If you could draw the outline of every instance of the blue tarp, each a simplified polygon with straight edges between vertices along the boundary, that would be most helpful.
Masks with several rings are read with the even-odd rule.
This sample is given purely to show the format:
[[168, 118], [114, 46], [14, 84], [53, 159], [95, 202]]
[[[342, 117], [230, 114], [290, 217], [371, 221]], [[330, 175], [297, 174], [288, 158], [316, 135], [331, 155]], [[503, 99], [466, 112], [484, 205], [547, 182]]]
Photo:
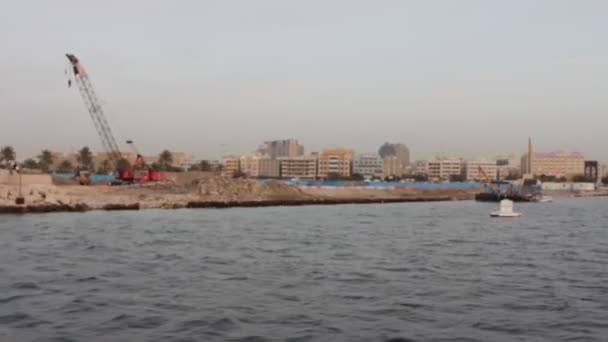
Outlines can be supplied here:
[[[92, 183], [98, 183], [96, 182], [106, 181], [108, 182], [116, 180], [115, 179], [114, 175], [103, 174], [92, 174], [91, 179]], [[73, 178], [76, 175], [73, 173], [55, 173], [52, 175], [56, 176], [69, 179]]]
[[[301, 186], [317, 186], [340, 187], [351, 185], [355, 186], [374, 187], [401, 187], [424, 188], [428, 189], [439, 188], [470, 189], [477, 189], [484, 186], [485, 184], [477, 182], [467, 183], [469, 182], [444, 182], [440, 183], [436, 182], [363, 182], [341, 181], [301, 180], [297, 181], [287, 180], [280, 180], [289, 184]], [[260, 179], [259, 182], [265, 182], [269, 179]], [[501, 185], [501, 187], [505, 187], [505, 185]], [[510, 185], [506, 185], [507, 188]]]

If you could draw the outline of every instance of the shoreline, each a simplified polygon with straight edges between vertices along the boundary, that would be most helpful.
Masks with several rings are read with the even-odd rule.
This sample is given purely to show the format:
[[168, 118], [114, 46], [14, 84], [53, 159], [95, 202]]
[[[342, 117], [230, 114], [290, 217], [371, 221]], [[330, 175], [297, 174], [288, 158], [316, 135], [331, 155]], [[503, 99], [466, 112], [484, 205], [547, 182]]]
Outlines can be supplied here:
[[[210, 208], [249, 208], [279, 206], [295, 206], [429, 202], [465, 200], [473, 200], [479, 189], [445, 187], [429, 189], [410, 187], [388, 187], [382, 188], [351, 186], [332, 187], [298, 186], [278, 181], [259, 182], [247, 179], [233, 179], [216, 176], [203, 177], [199, 174], [185, 174], [175, 180], [118, 186], [99, 185], [81, 186], [74, 181], [53, 178], [50, 184], [24, 184], [21, 188], [13, 184], [0, 184], [0, 214], [16, 214], [62, 212], [83, 212], [95, 210], [114, 211], [151, 209]], [[572, 198], [608, 195], [608, 190], [589, 192], [548, 192], [547, 194], [559, 198], [567, 197]], [[21, 193], [25, 200], [25, 205], [16, 205], [15, 200]]]
[[119, 203], [111, 204], [107, 204], [102, 207], [91, 207], [85, 204], [79, 203], [73, 205], [69, 204], [48, 204], [26, 205], [0, 205], [0, 214], [20, 214], [37, 213], [70, 212], [107, 211], [136, 211], [150, 209], [218, 209], [241, 208], [276, 207], [327, 205], [370, 204], [406, 203], [423, 202], [442, 202], [472, 200], [472, 198], [466, 197], [434, 196], [422, 197], [386, 198], [325, 198], [305, 199], [283, 200], [261, 200], [257, 201], [253, 200], [233, 201], [191, 201], [184, 204], [176, 203], [172, 205], [157, 206], [153, 207], [147, 206], [143, 206], [138, 202], [127, 204]]

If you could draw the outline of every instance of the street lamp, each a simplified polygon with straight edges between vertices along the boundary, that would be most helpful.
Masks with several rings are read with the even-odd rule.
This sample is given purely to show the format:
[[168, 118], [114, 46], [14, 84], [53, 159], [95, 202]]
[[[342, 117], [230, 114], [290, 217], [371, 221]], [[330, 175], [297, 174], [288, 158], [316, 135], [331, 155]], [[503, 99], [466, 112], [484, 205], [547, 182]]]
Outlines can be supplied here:
[[25, 200], [22, 193], [22, 175], [21, 170], [17, 163], [15, 161], [13, 168], [18, 174], [19, 178], [19, 192], [18, 196], [15, 201], [15, 202], [17, 205], [21, 205], [25, 204]]

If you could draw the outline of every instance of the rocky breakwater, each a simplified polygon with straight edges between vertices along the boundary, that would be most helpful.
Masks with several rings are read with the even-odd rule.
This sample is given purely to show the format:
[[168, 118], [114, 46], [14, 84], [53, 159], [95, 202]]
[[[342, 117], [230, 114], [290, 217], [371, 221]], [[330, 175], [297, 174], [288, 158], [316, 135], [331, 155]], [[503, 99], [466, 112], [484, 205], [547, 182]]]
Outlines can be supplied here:
[[0, 213], [48, 212], [54, 211], [117, 210], [136, 210], [150, 208], [196, 208], [213, 207], [217, 208], [234, 207], [250, 207], [292, 205], [361, 203], [379, 203], [425, 201], [442, 201], [460, 199], [468, 199], [473, 195], [459, 190], [420, 190], [404, 188], [394, 189], [376, 189], [364, 187], [316, 188], [298, 187], [279, 181], [258, 182], [254, 180], [242, 179], [234, 179], [216, 176], [191, 179], [175, 180], [116, 186], [105, 185], [83, 186], [63, 182], [52, 185], [29, 185], [22, 187], [26, 205], [16, 205], [15, 200], [18, 194], [18, 187], [11, 185], [0, 185]]
[[[38, 212], [48, 212], [65, 211], [82, 212], [90, 209], [86, 203], [70, 197], [61, 189], [52, 185], [26, 185], [22, 187], [20, 192], [18, 186], [0, 184], [0, 213], [15, 213]], [[25, 202], [23, 205], [17, 205], [15, 200], [19, 197], [23, 197]]]

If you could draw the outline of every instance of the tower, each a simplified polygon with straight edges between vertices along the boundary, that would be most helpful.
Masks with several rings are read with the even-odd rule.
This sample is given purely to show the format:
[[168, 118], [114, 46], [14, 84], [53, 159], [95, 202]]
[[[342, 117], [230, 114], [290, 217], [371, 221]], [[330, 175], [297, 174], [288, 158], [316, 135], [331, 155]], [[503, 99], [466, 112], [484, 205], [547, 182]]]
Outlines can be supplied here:
[[533, 170], [532, 166], [533, 158], [533, 149], [531, 137], [529, 137], [528, 142], [528, 147], [527, 164], [527, 168], [526, 173], [528, 174], [532, 174], [532, 170]]

